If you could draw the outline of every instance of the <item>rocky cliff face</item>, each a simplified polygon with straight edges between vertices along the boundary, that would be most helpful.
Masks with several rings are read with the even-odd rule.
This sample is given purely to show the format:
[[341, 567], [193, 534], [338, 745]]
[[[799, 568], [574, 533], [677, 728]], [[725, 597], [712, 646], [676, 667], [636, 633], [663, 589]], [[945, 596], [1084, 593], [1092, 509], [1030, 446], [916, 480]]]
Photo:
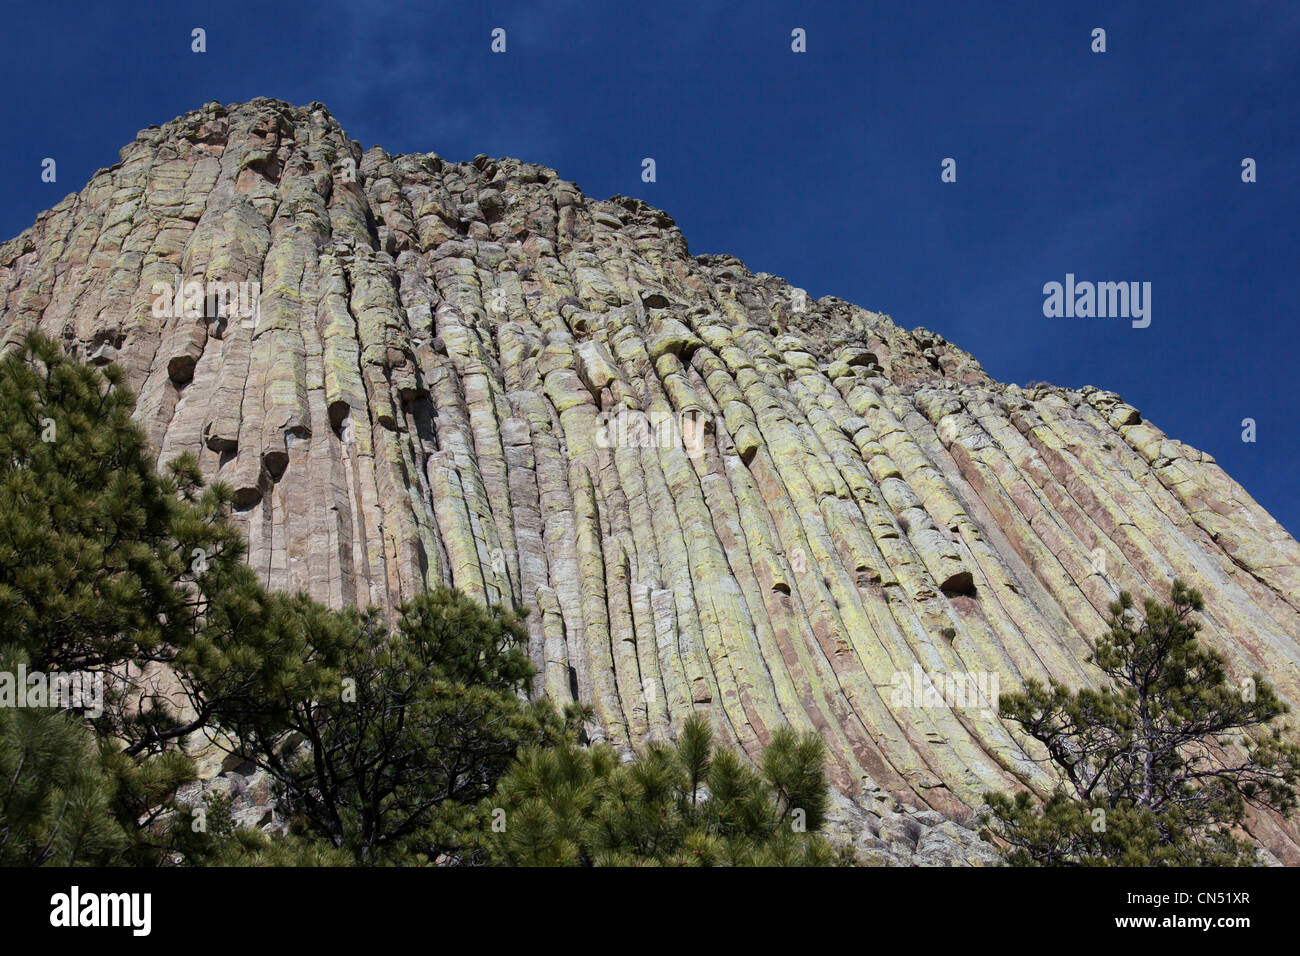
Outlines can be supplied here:
[[[621, 747], [670, 732], [690, 709], [706, 709], [722, 732], [752, 754], [781, 722], [819, 730], [833, 754], [833, 778], [868, 845], [891, 859], [958, 859], [943, 819], [966, 820], [986, 789], [1050, 788], [1046, 773], [979, 697], [1033, 678], [1094, 683], [1085, 655], [1119, 589], [1163, 597], [1175, 575], [1206, 593], [1205, 633], [1239, 675], [1262, 671], [1293, 706], [1300, 702], [1300, 546], [1206, 455], [1168, 437], [1110, 391], [1003, 385], [943, 338], [832, 298], [817, 300], [726, 255], [692, 256], [670, 217], [636, 199], [591, 200], [553, 170], [509, 159], [452, 163], [431, 154], [396, 156], [352, 142], [324, 107], [261, 100], [228, 108], [215, 104], [139, 134], [111, 166], [0, 248], [0, 338], [37, 326], [97, 362], [118, 361], [140, 397], [138, 415], [164, 459], [193, 451], [208, 476], [233, 487], [253, 564], [273, 588], [300, 589], [333, 606], [395, 603], [437, 580], [484, 599], [527, 605], [537, 691], [593, 704], [600, 734]], [[1261, 819], [1258, 832], [1281, 859], [1297, 860], [1298, 831]]]

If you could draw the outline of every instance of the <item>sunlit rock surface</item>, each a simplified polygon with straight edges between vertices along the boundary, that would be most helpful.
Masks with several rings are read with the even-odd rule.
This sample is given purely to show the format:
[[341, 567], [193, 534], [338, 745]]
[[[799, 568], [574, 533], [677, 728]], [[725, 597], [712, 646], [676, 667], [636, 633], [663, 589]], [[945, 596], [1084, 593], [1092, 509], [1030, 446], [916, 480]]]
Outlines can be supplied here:
[[[972, 356], [936, 336], [834, 298], [815, 299], [726, 255], [692, 256], [671, 217], [634, 198], [590, 199], [553, 170], [506, 158], [454, 163], [431, 154], [396, 156], [352, 142], [325, 108], [261, 100], [228, 108], [215, 104], [139, 134], [111, 166], [0, 248], [0, 336], [8, 343], [37, 326], [96, 362], [118, 361], [139, 397], [138, 416], [164, 459], [193, 451], [209, 478], [232, 486], [254, 566], [272, 588], [301, 590], [333, 606], [393, 605], [441, 580], [484, 600], [526, 606], [537, 692], [594, 705], [593, 734], [623, 748], [672, 731], [695, 708], [752, 755], [780, 723], [816, 729], [829, 744], [833, 779], [861, 846], [882, 863], [984, 860], [964, 828], [986, 789], [1051, 788], [1044, 767], [981, 701], [910, 694], [914, 674], [966, 677], [1009, 691], [1031, 676], [1085, 686], [1098, 677], [1084, 659], [1118, 590], [1164, 597], [1176, 575], [1206, 594], [1205, 637], [1226, 654], [1235, 677], [1261, 671], [1293, 706], [1300, 701], [1300, 546], [1208, 456], [1168, 437], [1110, 391], [1008, 386], [991, 380]], [[181, 282], [235, 288], [225, 306], [205, 298], [197, 314], [155, 316], [156, 290]], [[1298, 830], [1261, 818], [1254, 829], [1280, 859], [1297, 862]], [[261, 302], [256, 316], [240, 315], [239, 284]]]

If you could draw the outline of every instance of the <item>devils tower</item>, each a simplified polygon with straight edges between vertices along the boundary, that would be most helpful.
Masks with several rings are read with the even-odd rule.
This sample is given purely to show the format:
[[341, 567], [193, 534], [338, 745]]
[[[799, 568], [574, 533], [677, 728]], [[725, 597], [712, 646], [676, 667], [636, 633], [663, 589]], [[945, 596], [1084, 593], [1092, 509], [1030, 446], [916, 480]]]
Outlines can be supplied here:
[[[334, 607], [396, 604], [437, 581], [481, 599], [526, 607], [537, 692], [594, 706], [592, 734], [624, 748], [673, 732], [694, 709], [752, 755], [781, 723], [818, 731], [828, 743], [834, 787], [863, 812], [886, 802], [929, 825], [968, 820], [987, 790], [1052, 789], [1049, 773], [981, 701], [912, 700], [911, 676], [979, 675], [985, 688], [1018, 689], [1029, 677], [1089, 687], [1099, 676], [1085, 661], [1118, 592], [1162, 596], [1177, 576], [1205, 593], [1204, 636], [1238, 677], [1263, 672], [1293, 708], [1300, 703], [1300, 546], [1210, 457], [1168, 436], [1112, 391], [996, 383], [972, 356], [934, 334], [834, 298], [816, 299], [727, 255], [693, 256], [670, 216], [632, 197], [592, 200], [550, 168], [482, 155], [467, 163], [360, 148], [318, 102], [302, 108], [264, 98], [226, 108], [216, 103], [139, 134], [120, 159], [0, 248], [0, 340], [9, 345], [36, 327], [91, 361], [122, 365], [161, 462], [192, 451], [208, 479], [231, 486], [253, 566], [271, 588], [303, 591]], [[1280, 860], [1300, 860], [1300, 830], [1260, 817], [1256, 833]]]

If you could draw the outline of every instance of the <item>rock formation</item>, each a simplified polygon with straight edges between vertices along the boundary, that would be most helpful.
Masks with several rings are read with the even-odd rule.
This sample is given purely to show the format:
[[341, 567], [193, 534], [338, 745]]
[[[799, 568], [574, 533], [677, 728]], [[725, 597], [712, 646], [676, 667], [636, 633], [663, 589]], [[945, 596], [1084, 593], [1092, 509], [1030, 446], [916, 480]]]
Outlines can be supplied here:
[[[830, 746], [833, 781], [853, 811], [920, 847], [920, 827], [968, 820], [986, 789], [1051, 788], [1045, 768], [985, 705], [943, 693], [912, 701], [913, 677], [977, 676], [1007, 691], [1031, 676], [1087, 686], [1098, 678], [1084, 659], [1118, 590], [1164, 597], [1175, 575], [1205, 592], [1205, 638], [1225, 653], [1236, 676], [1262, 671], [1294, 707], [1300, 700], [1300, 546], [1207, 455], [1169, 438], [1111, 391], [1002, 385], [943, 337], [830, 297], [817, 300], [726, 255], [693, 256], [671, 217], [635, 198], [590, 199], [548, 167], [479, 155], [470, 163], [360, 149], [324, 108], [261, 99], [229, 108], [214, 104], [139, 134], [114, 164], [0, 248], [0, 339], [37, 326], [96, 362], [118, 361], [139, 397], [137, 416], [164, 459], [193, 451], [208, 477], [232, 486], [253, 565], [272, 588], [300, 589], [333, 606], [397, 603], [434, 581], [446, 581], [481, 599], [526, 605], [537, 691], [594, 705], [598, 735], [623, 748], [672, 730], [691, 709], [705, 709], [722, 733], [752, 754], [779, 723], [817, 729]], [[1257, 832], [1281, 860], [1300, 859], [1300, 831], [1262, 818]], [[192, 308], [159, 309], [160, 291], [202, 283]], [[237, 302], [251, 288], [257, 314]]]

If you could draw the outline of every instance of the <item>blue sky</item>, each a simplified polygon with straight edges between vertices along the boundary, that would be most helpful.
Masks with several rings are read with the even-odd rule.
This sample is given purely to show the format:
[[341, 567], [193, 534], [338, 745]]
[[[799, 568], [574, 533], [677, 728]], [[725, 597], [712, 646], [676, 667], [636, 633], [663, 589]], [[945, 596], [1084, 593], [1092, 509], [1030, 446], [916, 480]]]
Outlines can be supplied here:
[[[396, 152], [429, 150], [451, 159], [507, 155], [552, 166], [591, 196], [637, 195], [673, 214], [695, 252], [727, 252], [819, 295], [832, 294], [938, 332], [975, 354], [996, 379], [1112, 388], [1170, 434], [1210, 453], [1293, 533], [1300, 531], [1295, 465], [1300, 458], [1300, 328], [1296, 302], [1300, 254], [1300, 3], [822, 3], [424, 3], [43, 3], [7, 10], [0, 78], [11, 94], [0, 102], [0, 235], [10, 237], [116, 157], [136, 131], [216, 99], [228, 103], [264, 94], [298, 103], [322, 100], [356, 140]], [[1070, 272], [1085, 280], [1151, 282], [1151, 326], [1136, 330], [1124, 319], [1045, 318], [1042, 287]], [[41, 160], [57, 158], [58, 183], [40, 182]], [[207, 53], [190, 52], [192, 28], [207, 30]], [[656, 158], [658, 182], [641, 182], [641, 159]], [[957, 183], [939, 181], [944, 157], [957, 160]], [[1242, 158], [1257, 160], [1258, 182], [1241, 182]], [[1107, 30], [1107, 53], [1090, 51], [1094, 27]], [[807, 53], [791, 52], [791, 30], [806, 30]], [[506, 29], [507, 53], [489, 50], [495, 27]], [[1242, 419], [1257, 421], [1257, 442], [1242, 442]]]

